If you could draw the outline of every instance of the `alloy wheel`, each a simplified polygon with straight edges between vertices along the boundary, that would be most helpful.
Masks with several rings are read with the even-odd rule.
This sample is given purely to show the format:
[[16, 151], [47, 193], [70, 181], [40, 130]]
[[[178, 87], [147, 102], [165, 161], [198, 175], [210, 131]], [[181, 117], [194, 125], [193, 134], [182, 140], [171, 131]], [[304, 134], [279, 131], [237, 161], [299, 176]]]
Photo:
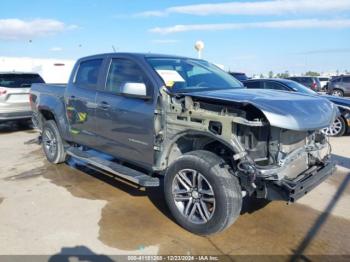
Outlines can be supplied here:
[[53, 133], [50, 129], [46, 129], [43, 134], [42, 140], [45, 148], [45, 151], [52, 157], [54, 157], [56, 153], [57, 149], [57, 142], [56, 138]]
[[215, 211], [215, 207], [216, 203], [215, 199], [215, 195], [212, 187], [208, 180], [200, 173], [198, 171], [191, 169], [183, 169], [176, 174], [173, 180], [172, 187], [172, 193], [175, 204], [178, 209], [183, 216], [192, 223], [199, 224], [207, 223], [212, 217]]
[[339, 90], [333, 90], [332, 93], [333, 96], [338, 96], [342, 97], [343, 96], [343, 92]]
[[330, 136], [336, 136], [340, 133], [343, 128], [343, 124], [341, 120], [338, 117], [332, 124], [330, 127], [322, 129], [322, 131], [325, 135]]

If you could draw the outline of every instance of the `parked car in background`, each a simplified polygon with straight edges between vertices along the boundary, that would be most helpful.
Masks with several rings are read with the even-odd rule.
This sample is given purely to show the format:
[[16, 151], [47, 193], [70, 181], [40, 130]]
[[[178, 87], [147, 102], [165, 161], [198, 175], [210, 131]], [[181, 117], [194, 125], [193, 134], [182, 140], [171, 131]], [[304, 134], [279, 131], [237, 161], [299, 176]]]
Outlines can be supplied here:
[[329, 136], [341, 136], [345, 134], [350, 132], [350, 99], [325, 95], [320, 95], [317, 93], [294, 81], [285, 79], [256, 79], [252, 80], [244, 81], [244, 85], [248, 88], [265, 89], [271, 89], [284, 91], [297, 92], [301, 93], [321, 96], [329, 100], [338, 106], [338, 108], [341, 114], [339, 117], [337, 117], [331, 126], [327, 128], [322, 129], [323, 133]]
[[245, 73], [239, 72], [228, 72], [230, 75], [234, 77], [241, 82], [244, 81], [248, 80], [249, 79]]
[[33, 73], [6, 72], [5, 72], [0, 73], [0, 122], [15, 120], [22, 124], [26, 124], [30, 121], [32, 116], [32, 112], [30, 106], [29, 96], [30, 88], [33, 83], [44, 83], [44, 81], [39, 74]]
[[318, 77], [300, 76], [297, 76], [293, 77], [289, 77], [286, 79], [292, 80], [301, 84], [313, 90], [313, 91], [320, 92], [321, 90], [321, 84], [319, 79], [318, 78]]
[[339, 97], [346, 96], [350, 96], [350, 75], [345, 75], [341, 76], [335, 77], [331, 79], [328, 85], [328, 94], [335, 96], [341, 96]]
[[330, 77], [325, 77], [321, 76], [317, 78], [319, 79], [321, 85], [321, 89], [323, 90], [327, 90], [328, 84], [330, 80]]

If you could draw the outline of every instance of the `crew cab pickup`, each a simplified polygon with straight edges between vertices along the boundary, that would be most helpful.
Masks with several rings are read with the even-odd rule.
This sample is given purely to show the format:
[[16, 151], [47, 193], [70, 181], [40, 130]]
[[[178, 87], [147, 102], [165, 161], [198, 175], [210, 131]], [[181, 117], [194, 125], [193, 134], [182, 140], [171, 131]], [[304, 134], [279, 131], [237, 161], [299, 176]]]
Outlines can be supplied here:
[[143, 187], [155, 187], [164, 181], [164, 198], [175, 220], [182, 226], [193, 233], [204, 235], [220, 232], [232, 224], [240, 214], [242, 198], [246, 196], [292, 202], [306, 194], [333, 173], [335, 167], [329, 160], [330, 148], [327, 138], [319, 130], [329, 126], [339, 114], [334, 104], [319, 96], [271, 90], [246, 89], [239, 81], [214, 65], [203, 60], [174, 56], [148, 54], [114, 53], [86, 57], [77, 61], [67, 85], [33, 84], [30, 99], [36, 125], [41, 130], [42, 146], [48, 161], [56, 164], [64, 162], [68, 156], [82, 160], [88, 165]]

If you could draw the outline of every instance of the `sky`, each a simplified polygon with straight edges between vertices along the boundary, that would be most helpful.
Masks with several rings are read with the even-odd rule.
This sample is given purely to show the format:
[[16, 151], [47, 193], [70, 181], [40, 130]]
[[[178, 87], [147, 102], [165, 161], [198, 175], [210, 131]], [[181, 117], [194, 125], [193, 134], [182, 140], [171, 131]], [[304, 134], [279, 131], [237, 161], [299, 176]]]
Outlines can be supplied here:
[[350, 0], [239, 0], [233, 1], [211, 0], [153, 0], [38, 0], [0, 0], [0, 56], [46, 58], [75, 59], [92, 54], [111, 52], [148, 52], [180, 55], [192, 57], [197, 57], [194, 44], [198, 39], [204, 42], [203, 58], [215, 63], [224, 65], [227, 70], [247, 72], [249, 75], [262, 73], [267, 74], [270, 70], [276, 73], [287, 71], [296, 74], [308, 71], [330, 72], [350, 70]]

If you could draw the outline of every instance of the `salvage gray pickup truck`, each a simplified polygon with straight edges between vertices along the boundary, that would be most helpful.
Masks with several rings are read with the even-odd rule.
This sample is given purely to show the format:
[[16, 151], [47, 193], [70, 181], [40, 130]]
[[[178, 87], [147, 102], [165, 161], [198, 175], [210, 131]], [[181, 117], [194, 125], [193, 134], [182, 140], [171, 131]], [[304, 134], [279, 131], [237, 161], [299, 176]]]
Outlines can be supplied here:
[[[329, 162], [330, 148], [328, 140], [319, 130], [330, 125], [338, 114], [334, 104], [318, 96], [270, 90], [245, 89], [239, 81], [214, 65], [202, 60], [173, 56], [147, 54], [115, 53], [90, 56], [78, 60], [72, 72], [68, 85], [33, 84], [30, 99], [36, 126], [41, 130], [42, 146], [48, 160], [56, 164], [64, 162], [68, 156], [76, 158], [95, 168], [108, 172], [143, 187], [158, 187], [163, 180], [165, 200], [175, 220], [182, 226], [193, 233], [204, 235], [220, 232], [232, 224], [240, 214], [243, 197], [247, 195], [252, 197], [293, 202], [306, 194], [333, 173], [334, 165]], [[108, 159], [98, 155], [108, 155]]]

